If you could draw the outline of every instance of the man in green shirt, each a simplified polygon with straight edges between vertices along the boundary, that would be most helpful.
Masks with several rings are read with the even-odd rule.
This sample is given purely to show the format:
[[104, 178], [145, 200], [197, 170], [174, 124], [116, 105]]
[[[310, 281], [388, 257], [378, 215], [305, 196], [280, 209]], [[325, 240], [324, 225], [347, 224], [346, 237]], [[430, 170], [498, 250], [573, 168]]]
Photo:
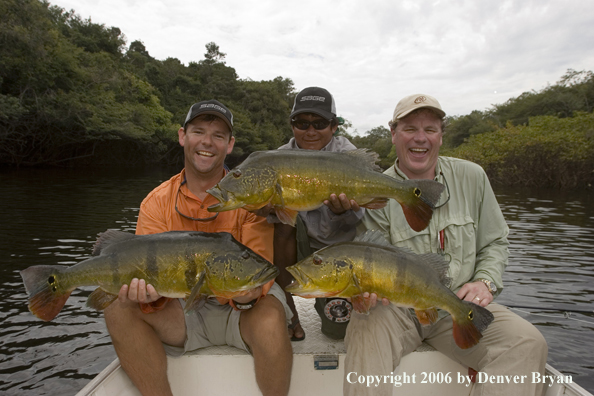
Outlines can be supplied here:
[[[381, 230], [392, 245], [411, 248], [416, 253], [441, 253], [450, 263], [448, 274], [452, 279], [451, 288], [459, 298], [485, 307], [493, 313], [495, 319], [485, 331], [479, 344], [467, 350], [460, 349], [453, 343], [451, 318], [446, 311], [439, 311], [439, 320], [434, 324], [423, 327], [408, 309], [397, 307], [385, 299], [376, 306], [377, 295], [372, 294], [370, 298], [374, 307], [369, 315], [354, 314], [345, 337], [347, 352], [345, 374], [355, 372], [359, 375], [390, 375], [399, 364], [401, 357], [413, 351], [424, 341], [451, 358], [487, 375], [527, 375], [530, 379], [533, 372], [544, 373], [548, 349], [544, 338], [533, 325], [493, 301], [503, 288], [502, 276], [508, 261], [508, 228], [485, 172], [478, 164], [458, 159], [438, 156], [442, 140], [445, 113], [436, 99], [428, 95], [418, 94], [405, 97], [399, 102], [389, 123], [397, 156], [395, 164], [384, 173], [399, 180], [414, 179], [432, 179], [447, 185], [446, 189], [428, 227], [420, 232], [413, 231], [407, 224], [399, 204], [391, 199], [386, 208], [366, 211], [361, 228]], [[541, 385], [529, 383], [519, 384], [477, 384], [473, 388], [472, 395], [540, 395]], [[346, 375], [344, 383], [344, 395], [392, 395], [393, 385], [389, 383], [376, 388], [349, 382]]]

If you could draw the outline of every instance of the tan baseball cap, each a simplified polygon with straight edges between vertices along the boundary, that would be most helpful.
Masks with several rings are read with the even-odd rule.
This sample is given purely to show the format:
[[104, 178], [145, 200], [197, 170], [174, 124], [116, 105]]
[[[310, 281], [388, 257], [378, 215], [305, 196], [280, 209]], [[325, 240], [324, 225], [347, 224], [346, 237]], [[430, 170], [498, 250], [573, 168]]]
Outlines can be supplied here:
[[425, 94], [413, 94], [401, 99], [398, 103], [393, 114], [392, 122], [395, 122], [403, 118], [415, 110], [421, 108], [430, 108], [434, 110], [443, 118], [447, 114], [442, 109], [440, 103], [432, 96]]

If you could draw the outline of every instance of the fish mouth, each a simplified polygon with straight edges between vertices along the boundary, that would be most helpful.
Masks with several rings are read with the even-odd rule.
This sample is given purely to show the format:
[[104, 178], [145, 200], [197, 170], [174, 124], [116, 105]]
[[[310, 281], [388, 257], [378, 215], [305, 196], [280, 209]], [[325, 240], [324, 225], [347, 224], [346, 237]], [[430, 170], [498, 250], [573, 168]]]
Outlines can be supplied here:
[[315, 285], [312, 278], [299, 269], [296, 265], [286, 267], [286, 269], [295, 278], [289, 285], [284, 288], [286, 292], [288, 292], [304, 298], [314, 298], [329, 297], [335, 295], [335, 293], [319, 290]]
[[258, 273], [254, 275], [253, 280], [256, 285], [261, 285], [265, 284], [274, 279], [279, 275], [280, 272], [277, 266], [270, 265], [265, 267]]
[[[226, 191], [222, 190], [218, 184], [213, 187], [207, 190], [206, 192], [213, 196], [216, 199], [221, 202], [224, 202], [228, 200], [228, 195]], [[213, 204], [211, 207], [214, 206]]]
[[206, 209], [210, 212], [220, 212], [227, 211], [240, 208], [244, 206], [244, 204], [235, 200], [234, 194], [220, 188], [218, 184], [217, 185], [207, 190], [206, 192], [213, 196], [213, 197], [219, 201], [219, 203], [211, 205]]

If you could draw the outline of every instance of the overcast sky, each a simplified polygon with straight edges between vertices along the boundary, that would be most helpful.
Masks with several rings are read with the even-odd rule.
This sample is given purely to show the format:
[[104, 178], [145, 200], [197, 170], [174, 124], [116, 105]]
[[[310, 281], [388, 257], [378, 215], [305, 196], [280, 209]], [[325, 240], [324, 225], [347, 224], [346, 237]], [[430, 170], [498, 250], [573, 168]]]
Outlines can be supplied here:
[[326, 88], [335, 96], [338, 114], [352, 122], [353, 126], [349, 131], [362, 133], [380, 125], [386, 126], [399, 99], [409, 94], [424, 93], [437, 97], [448, 115], [462, 115], [501, 103], [526, 91], [539, 90], [558, 81], [567, 69], [594, 70], [594, 2], [587, 0], [529, 0], [507, 1], [485, 0], [384, 0], [380, 1], [368, 0], [304, 0], [288, 2], [269, 0], [220, 0], [216, 1], [186, 0], [55, 0], [50, 3], [75, 12], [85, 19], [91, 17], [92, 22], [120, 28], [126, 37], [128, 46], [134, 40], [142, 41], [151, 55], [160, 60], [173, 57], [187, 63], [204, 59], [205, 44], [214, 41], [227, 56], [226, 61], [242, 79], [270, 80], [278, 76], [292, 79], [297, 90], [314, 85]]

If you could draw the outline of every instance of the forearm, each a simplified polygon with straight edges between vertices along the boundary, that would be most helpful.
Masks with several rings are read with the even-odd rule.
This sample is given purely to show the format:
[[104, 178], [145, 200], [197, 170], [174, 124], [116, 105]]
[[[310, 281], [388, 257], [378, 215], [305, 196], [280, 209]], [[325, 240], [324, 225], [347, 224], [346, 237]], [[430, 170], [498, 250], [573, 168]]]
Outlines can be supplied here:
[[284, 288], [292, 281], [292, 276], [285, 268], [296, 263], [297, 259], [296, 228], [282, 223], [276, 223], [274, 226], [274, 264], [279, 268], [280, 272], [279, 276], [277, 278], [277, 283]]

